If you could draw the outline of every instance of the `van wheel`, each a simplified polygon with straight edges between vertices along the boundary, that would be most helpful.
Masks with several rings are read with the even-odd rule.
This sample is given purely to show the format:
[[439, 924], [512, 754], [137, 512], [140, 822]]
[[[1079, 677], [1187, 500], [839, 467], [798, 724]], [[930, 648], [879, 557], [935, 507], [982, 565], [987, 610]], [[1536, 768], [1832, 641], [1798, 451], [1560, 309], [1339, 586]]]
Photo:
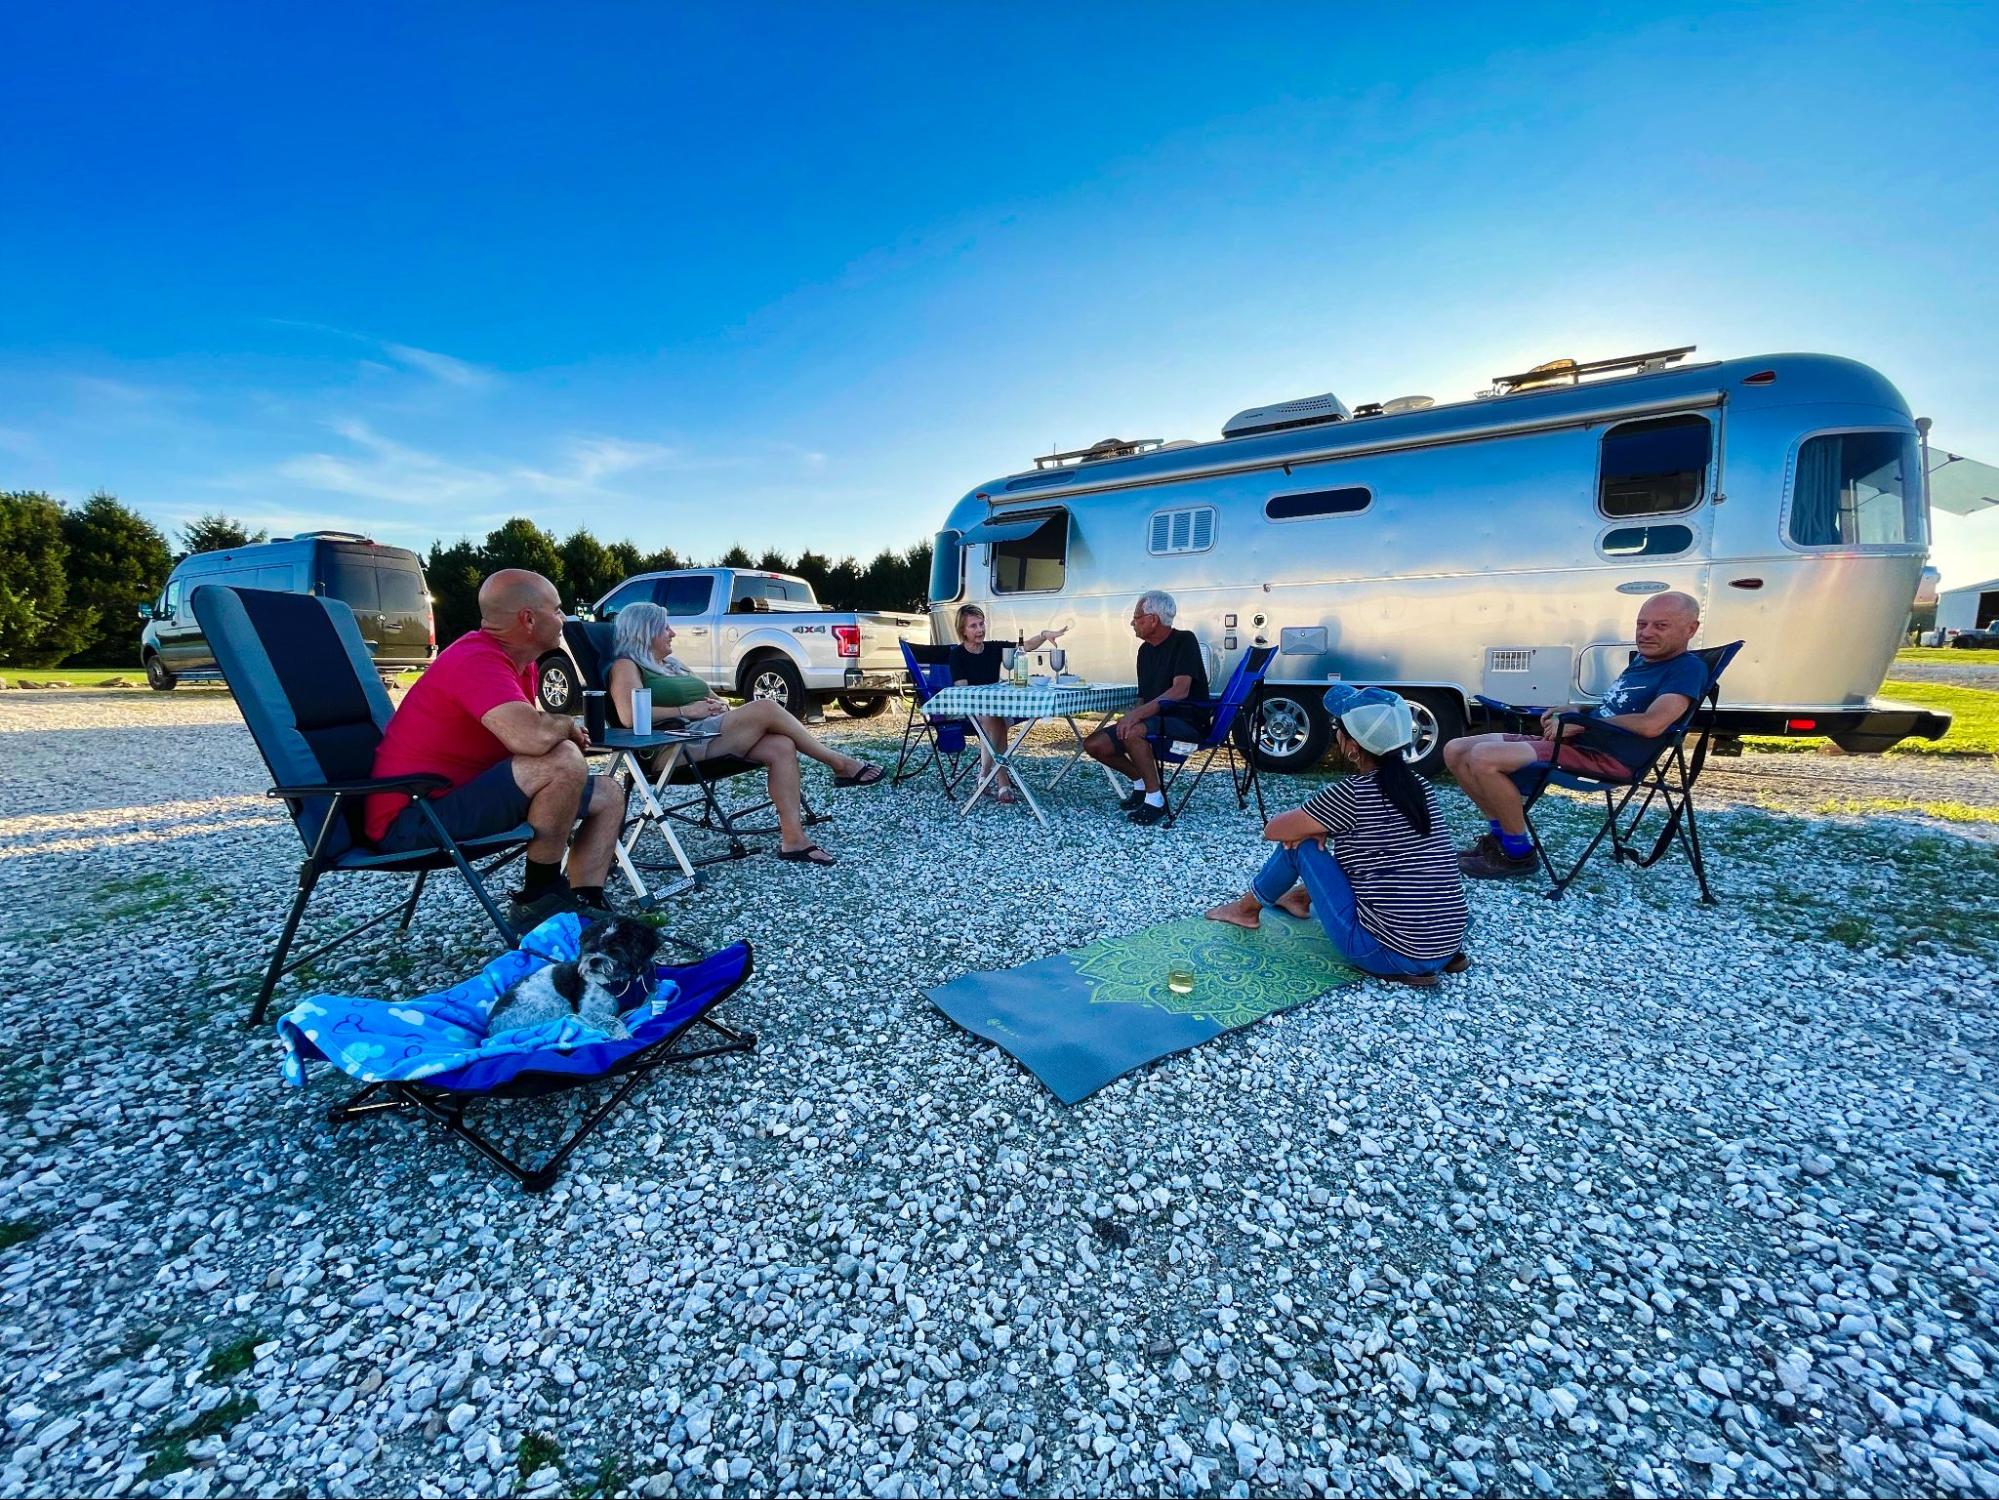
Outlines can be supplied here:
[[1412, 769], [1425, 776], [1441, 775], [1444, 769], [1443, 748], [1449, 741], [1463, 735], [1466, 727], [1463, 704], [1452, 693], [1430, 690], [1413, 690], [1402, 693], [1412, 712], [1416, 737], [1403, 756]]
[[573, 714], [580, 704], [580, 695], [573, 663], [565, 652], [557, 650], [547, 653], [537, 661], [537, 695], [545, 711], [557, 714]]
[[749, 701], [767, 699], [796, 714], [804, 714], [806, 707], [806, 693], [802, 679], [795, 665], [786, 657], [770, 656], [751, 664], [743, 675], [743, 696]]
[[159, 656], [155, 654], [145, 658], [144, 667], [149, 687], [158, 692], [170, 691], [176, 687], [178, 679], [167, 669]]
[[1253, 718], [1254, 751], [1260, 769], [1279, 774], [1293, 774], [1309, 770], [1323, 758], [1330, 740], [1330, 722], [1321, 703], [1323, 689], [1278, 687], [1264, 689]]
[[887, 705], [886, 694], [841, 694], [836, 701], [847, 716], [858, 719], [869, 718], [879, 715]]

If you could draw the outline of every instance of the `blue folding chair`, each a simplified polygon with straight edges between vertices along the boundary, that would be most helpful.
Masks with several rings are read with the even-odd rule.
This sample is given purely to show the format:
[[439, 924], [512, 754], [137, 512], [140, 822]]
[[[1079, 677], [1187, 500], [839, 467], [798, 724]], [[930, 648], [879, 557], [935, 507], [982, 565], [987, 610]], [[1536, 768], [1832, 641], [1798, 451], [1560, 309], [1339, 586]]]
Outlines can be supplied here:
[[[910, 683], [910, 703], [897, 764], [891, 779], [892, 785], [920, 776], [934, 764], [948, 798], [971, 765], [964, 757], [969, 745], [967, 720], [961, 718], [935, 717], [925, 712], [925, 705], [938, 693], [951, 686], [948, 646], [912, 643], [906, 639], [899, 641]], [[944, 758], [951, 758], [953, 768], [946, 773]]]
[[[1693, 803], [1693, 788], [1708, 755], [1721, 676], [1745, 642], [1739, 641], [1694, 652], [1708, 672], [1702, 690], [1668, 732], [1649, 740], [1586, 713], [1563, 713], [1560, 724], [1581, 726], [1582, 734], [1555, 742], [1552, 759], [1511, 773], [1526, 806], [1528, 834], [1553, 885], [1547, 898], [1558, 900], [1607, 837], [1615, 860], [1650, 869], [1677, 842], [1688, 858], [1705, 904], [1716, 904], [1707, 879]], [[1532, 808], [1550, 784], [1603, 796], [1605, 812], [1602, 824], [1566, 874], [1558, 872], [1531, 817]], [[1642, 759], [1627, 782], [1560, 765], [1565, 746]], [[1511, 705], [1481, 695], [1475, 700], [1492, 715], [1519, 721], [1537, 721], [1545, 708]], [[1648, 851], [1636, 843], [1639, 828], [1655, 802], [1663, 807], [1666, 818]], [[1686, 741], [1698, 722], [1699, 729], [1690, 752]]]
[[[1162, 738], [1153, 740], [1154, 755], [1161, 764], [1172, 768], [1162, 785], [1168, 807], [1166, 823], [1170, 828], [1191, 801], [1218, 754], [1225, 755], [1239, 809], [1246, 809], [1253, 796], [1260, 820], [1267, 821], [1255, 753], [1255, 712], [1244, 712], [1261, 687], [1277, 648], [1258, 644], [1249, 648], [1235, 668], [1219, 697], [1184, 700], [1183, 707], [1210, 711], [1212, 718], [1208, 733], [1184, 753]], [[1173, 789], [1183, 771], [1198, 757], [1200, 761], [1192, 782], [1176, 806], [1173, 801]]]
[[[190, 606], [275, 783], [266, 795], [284, 801], [307, 853], [298, 873], [298, 889], [253, 1006], [250, 1025], [261, 1025], [277, 982], [285, 975], [327, 954], [400, 911], [399, 931], [408, 928], [431, 871], [455, 868], [508, 948], [518, 938], [485, 886], [486, 878], [524, 852], [535, 831], [525, 821], [508, 830], [461, 841], [449, 836], [428, 798], [449, 784], [441, 775], [374, 778], [373, 758], [393, 709], [349, 607], [336, 599], [207, 584], [192, 591]], [[355, 872], [416, 875], [409, 895], [301, 957], [285, 962], [312, 893], [323, 876]], [[405, 797], [423, 812], [437, 843], [433, 849], [384, 854], [365, 843], [361, 815], [367, 796], [381, 792]]]

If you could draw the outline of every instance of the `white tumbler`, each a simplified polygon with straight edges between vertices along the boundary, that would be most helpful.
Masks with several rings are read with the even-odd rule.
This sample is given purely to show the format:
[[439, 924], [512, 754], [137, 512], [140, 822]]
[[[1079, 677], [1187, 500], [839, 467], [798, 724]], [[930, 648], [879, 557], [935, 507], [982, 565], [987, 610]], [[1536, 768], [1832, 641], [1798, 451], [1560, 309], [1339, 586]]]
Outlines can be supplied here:
[[652, 690], [647, 687], [636, 687], [631, 694], [631, 712], [630, 723], [634, 733], [649, 734], [653, 730], [652, 711]]

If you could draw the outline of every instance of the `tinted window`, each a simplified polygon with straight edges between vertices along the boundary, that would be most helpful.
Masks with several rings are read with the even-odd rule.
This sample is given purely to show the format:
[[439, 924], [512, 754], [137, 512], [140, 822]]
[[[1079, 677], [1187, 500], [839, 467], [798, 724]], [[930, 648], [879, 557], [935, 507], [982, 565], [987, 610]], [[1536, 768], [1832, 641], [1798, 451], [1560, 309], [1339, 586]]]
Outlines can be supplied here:
[[322, 561], [322, 571], [325, 595], [345, 602], [357, 613], [379, 613], [381, 606], [377, 570], [371, 558], [333, 552], [325, 555]]
[[624, 607], [632, 603], [653, 601], [654, 580], [644, 579], [630, 582], [613, 591], [597, 608], [598, 618], [608, 620]]
[[177, 578], [169, 581], [162, 602], [163, 612], [170, 617], [178, 613], [184, 590], [184, 581]]
[[712, 589], [712, 580], [707, 577], [682, 577], [662, 580], [659, 599], [671, 617], [697, 616], [708, 612]]
[[1019, 539], [991, 544], [991, 566], [992, 586], [995, 592], [1040, 592], [1061, 590], [1065, 581], [1068, 516], [1066, 511], [1047, 518], [1037, 530]]
[[415, 570], [386, 565], [378, 568], [378, 572], [382, 609], [386, 612], [421, 613], [427, 602], [421, 575]]
[[1909, 481], [1915, 465], [1914, 445], [1903, 433], [1862, 432], [1815, 436], [1801, 444], [1793, 478], [1789, 520], [1790, 540], [1802, 546], [1921, 543], [1925, 538], [1919, 487]]
[[937, 534], [934, 540], [928, 598], [933, 602], [946, 602], [958, 599], [962, 591], [962, 534], [956, 530], [946, 530]]
[[1366, 509], [1371, 502], [1371, 493], [1366, 487], [1346, 487], [1274, 496], [1265, 504], [1266, 517], [1273, 520], [1289, 520], [1357, 513]]
[[1676, 524], [1616, 528], [1605, 534], [1600, 543], [1600, 550], [1609, 557], [1640, 557], [1674, 555], [1688, 550], [1693, 545], [1694, 533], [1690, 527]]
[[1705, 417], [1685, 414], [1617, 424], [1606, 431], [1601, 444], [1599, 506], [1604, 515], [1615, 517], [1667, 514], [1691, 509], [1702, 501], [1711, 452], [1711, 425]]

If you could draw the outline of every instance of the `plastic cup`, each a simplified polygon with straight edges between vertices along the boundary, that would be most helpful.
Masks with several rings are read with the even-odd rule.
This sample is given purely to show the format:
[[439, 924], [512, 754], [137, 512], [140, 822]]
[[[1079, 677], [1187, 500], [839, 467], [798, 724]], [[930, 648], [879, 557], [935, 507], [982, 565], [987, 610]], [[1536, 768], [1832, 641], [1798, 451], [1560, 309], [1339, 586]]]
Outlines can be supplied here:
[[1181, 996], [1191, 995], [1195, 987], [1195, 975], [1191, 966], [1184, 964], [1174, 964], [1167, 970], [1167, 987], [1173, 994]]

